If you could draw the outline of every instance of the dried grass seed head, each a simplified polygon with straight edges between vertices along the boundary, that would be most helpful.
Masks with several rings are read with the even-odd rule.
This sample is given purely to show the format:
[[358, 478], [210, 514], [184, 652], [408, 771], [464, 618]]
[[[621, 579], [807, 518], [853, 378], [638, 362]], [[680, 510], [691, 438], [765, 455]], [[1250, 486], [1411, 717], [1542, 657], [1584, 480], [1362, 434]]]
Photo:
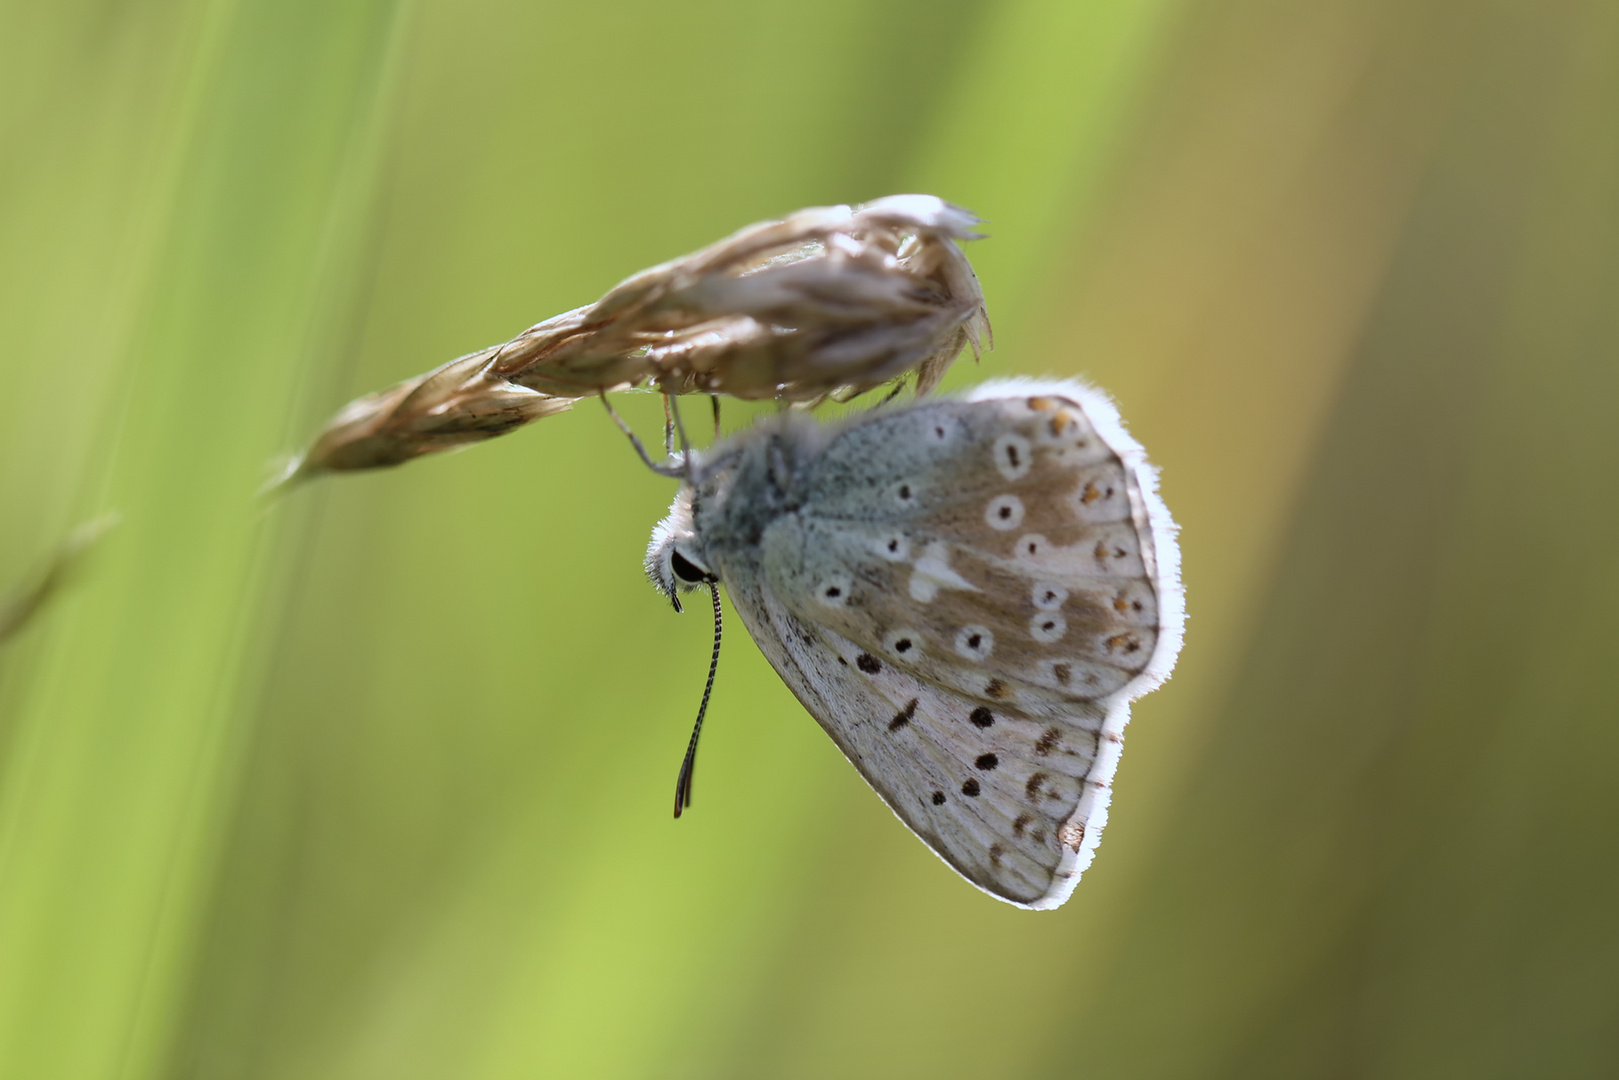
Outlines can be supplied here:
[[859, 206], [816, 207], [747, 228], [709, 247], [631, 276], [591, 307], [540, 325], [498, 365], [506, 377], [547, 394], [574, 395], [645, 383], [669, 393], [707, 392], [748, 399], [815, 400], [832, 393], [859, 393], [916, 370], [922, 391], [929, 390], [965, 346], [977, 351], [990, 335], [982, 291], [957, 240], [972, 238], [976, 217], [931, 195], [892, 196]]
[[395, 466], [418, 456], [492, 438], [596, 394], [647, 384], [669, 394], [704, 393], [805, 403], [858, 394], [915, 371], [919, 395], [929, 392], [964, 347], [977, 352], [992, 339], [982, 292], [958, 241], [974, 237], [975, 216], [931, 195], [899, 195], [856, 206], [817, 207], [748, 227], [707, 248], [634, 274], [595, 303], [548, 318], [507, 343], [464, 356], [421, 376], [351, 402], [330, 420], [305, 453], [292, 461], [273, 485], [279, 487], [326, 472]]

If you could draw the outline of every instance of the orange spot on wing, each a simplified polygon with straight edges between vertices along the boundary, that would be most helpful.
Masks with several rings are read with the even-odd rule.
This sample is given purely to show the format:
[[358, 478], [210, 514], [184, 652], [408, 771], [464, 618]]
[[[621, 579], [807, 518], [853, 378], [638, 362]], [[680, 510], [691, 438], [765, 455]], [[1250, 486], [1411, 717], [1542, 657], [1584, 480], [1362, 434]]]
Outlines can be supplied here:
[[1067, 822], [1059, 831], [1059, 840], [1072, 851], [1076, 853], [1080, 850], [1085, 833], [1085, 824], [1077, 822]]
[[1122, 633], [1109, 637], [1106, 641], [1106, 645], [1109, 652], [1122, 651], [1126, 653], [1133, 653], [1141, 649], [1141, 642], [1135, 634]]

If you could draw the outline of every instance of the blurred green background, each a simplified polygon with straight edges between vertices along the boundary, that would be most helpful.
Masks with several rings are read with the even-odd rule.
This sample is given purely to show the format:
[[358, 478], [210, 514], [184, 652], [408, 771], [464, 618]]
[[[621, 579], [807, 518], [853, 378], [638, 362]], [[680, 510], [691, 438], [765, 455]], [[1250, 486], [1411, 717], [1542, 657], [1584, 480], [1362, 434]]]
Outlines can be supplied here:
[[[514, 0], [57, 0], [0, 4], [0, 583], [22, 577], [77, 522], [111, 508], [125, 517], [77, 586], [0, 652], [0, 1076], [8, 1078], [1022, 1077], [1588, 1077], [1619, 1075], [1619, 301], [1619, 6], [1608, 0], [880, 0], [525, 3]], [[997, 349], [951, 382], [1012, 373], [1083, 374], [1109, 388], [1158, 463], [1182, 532], [1191, 619], [1179, 672], [1138, 707], [1099, 861], [1059, 913], [1017, 912], [964, 885], [896, 823], [740, 634], [723, 655], [694, 813], [674, 823], [669, 800], [710, 646], [706, 615], [674, 616], [640, 577], [640, 551], [673, 490], [640, 466], [598, 409], [586, 407], [468, 452], [315, 485], [268, 509], [251, 499], [267, 467], [343, 402], [593, 299], [626, 274], [789, 209], [915, 190], [938, 193], [987, 217], [992, 238], [971, 246], [995, 322]], [[642, 430], [657, 430], [656, 399], [626, 401]]]

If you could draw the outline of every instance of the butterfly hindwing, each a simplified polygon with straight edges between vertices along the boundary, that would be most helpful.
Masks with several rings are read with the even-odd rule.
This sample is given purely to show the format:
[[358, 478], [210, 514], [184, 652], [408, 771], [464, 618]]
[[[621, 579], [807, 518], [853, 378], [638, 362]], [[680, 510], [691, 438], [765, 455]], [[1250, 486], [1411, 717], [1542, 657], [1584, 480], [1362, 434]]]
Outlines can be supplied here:
[[854, 643], [799, 619], [774, 597], [732, 598], [779, 673], [865, 778], [908, 827], [963, 876], [993, 894], [1028, 906], [1043, 906], [1055, 896], [1065, 896], [1083, 834], [1072, 814], [1090, 790], [1085, 779], [1093, 768], [1103, 719], [1088, 716], [1090, 730], [1034, 721], [1011, 710], [995, 714], [980, 706], [965, 710], [959, 697], [896, 667], [885, 666]]

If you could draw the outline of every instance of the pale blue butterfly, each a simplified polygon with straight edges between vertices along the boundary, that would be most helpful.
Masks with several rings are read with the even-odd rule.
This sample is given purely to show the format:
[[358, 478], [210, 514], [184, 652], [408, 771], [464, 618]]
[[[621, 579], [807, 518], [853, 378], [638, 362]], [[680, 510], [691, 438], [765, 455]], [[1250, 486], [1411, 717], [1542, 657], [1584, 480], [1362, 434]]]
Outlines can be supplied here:
[[[906, 406], [885, 406], [827, 426], [799, 412], [782, 413], [685, 461], [683, 487], [650, 543], [645, 568], [670, 599], [691, 588], [725, 584], [743, 621], [778, 673], [895, 814], [951, 867], [992, 896], [1028, 908], [1054, 908], [1065, 901], [1091, 860], [1104, 823], [1131, 702], [1166, 679], [1180, 649], [1184, 612], [1175, 524], [1157, 495], [1156, 474], [1106, 396], [1077, 381], [988, 383], [961, 399], [931, 397]], [[695, 730], [677, 789], [676, 814], [689, 801]]]

